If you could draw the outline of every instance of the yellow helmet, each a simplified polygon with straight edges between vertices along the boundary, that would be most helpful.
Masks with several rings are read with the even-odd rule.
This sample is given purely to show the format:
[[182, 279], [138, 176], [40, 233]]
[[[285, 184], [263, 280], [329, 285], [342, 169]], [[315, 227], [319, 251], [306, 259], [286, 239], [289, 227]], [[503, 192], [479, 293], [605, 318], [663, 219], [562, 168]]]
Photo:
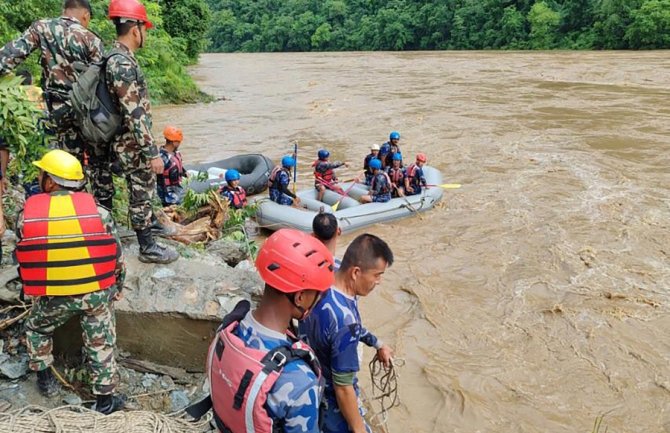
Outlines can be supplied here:
[[65, 187], [79, 187], [83, 184], [84, 176], [81, 164], [77, 158], [67, 152], [59, 149], [48, 151], [39, 161], [34, 161], [33, 164], [41, 169], [46, 173], [58, 184]]

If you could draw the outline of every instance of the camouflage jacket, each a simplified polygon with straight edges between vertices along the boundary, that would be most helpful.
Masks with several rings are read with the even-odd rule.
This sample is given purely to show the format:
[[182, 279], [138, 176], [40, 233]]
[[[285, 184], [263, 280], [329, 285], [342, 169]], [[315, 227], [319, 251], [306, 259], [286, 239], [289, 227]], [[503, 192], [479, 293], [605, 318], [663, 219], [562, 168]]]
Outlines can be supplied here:
[[112, 50], [121, 54], [109, 58], [106, 69], [106, 81], [112, 98], [118, 102], [119, 110], [124, 120], [125, 132], [116, 137], [114, 147], [118, 152], [130, 152], [139, 153], [148, 160], [160, 156], [151, 131], [152, 125], [151, 108], [146, 80], [132, 52], [124, 45], [117, 41]]
[[[97, 208], [103, 224], [107, 232], [113, 236], [116, 241], [118, 254], [116, 268], [116, 290], [120, 292], [123, 287], [126, 275], [125, 259], [124, 259], [122, 246], [114, 220], [110, 211], [103, 207], [98, 205]], [[16, 228], [15, 232], [17, 239], [17, 244], [23, 237], [24, 218], [23, 217], [23, 208], [17, 213]], [[59, 190], [51, 193], [52, 195], [61, 194], [69, 194], [70, 192], [66, 190]]]
[[40, 62], [42, 69], [42, 87], [47, 93], [65, 96], [71, 87], [71, 83], [76, 79], [76, 73], [74, 67], [75, 61], [87, 64], [101, 60], [104, 52], [104, 48], [101, 39], [96, 35], [81, 25], [77, 19], [63, 16], [59, 18], [39, 20], [33, 23], [19, 38], [6, 44], [0, 51], [0, 75], [7, 74], [24, 61], [36, 48], [41, 50]]

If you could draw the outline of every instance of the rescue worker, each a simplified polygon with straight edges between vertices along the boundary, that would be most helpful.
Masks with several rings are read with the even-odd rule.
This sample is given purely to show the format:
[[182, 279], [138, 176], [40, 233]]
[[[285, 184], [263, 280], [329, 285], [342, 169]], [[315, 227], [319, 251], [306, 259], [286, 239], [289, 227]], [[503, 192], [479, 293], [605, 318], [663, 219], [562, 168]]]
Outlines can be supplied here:
[[318, 151], [318, 159], [313, 162], [315, 181], [315, 187], [317, 191], [317, 200], [322, 201], [326, 189], [331, 190], [341, 195], [344, 195], [344, 191], [341, 187], [337, 185], [338, 180], [333, 170], [342, 166], [348, 167], [348, 163], [337, 161], [332, 163], [328, 161], [330, 154], [329, 150], [322, 149]]
[[402, 166], [402, 154], [399, 152], [397, 152], [392, 155], [392, 165], [388, 167], [386, 171], [391, 182], [392, 192], [392, 197], [400, 197], [404, 196], [404, 183], [405, 171]]
[[60, 387], [52, 372], [52, 337], [54, 330], [64, 324], [73, 316], [79, 316], [83, 334], [84, 348], [89, 367], [93, 394], [97, 396], [95, 410], [107, 414], [124, 407], [124, 397], [114, 394], [118, 378], [114, 354], [116, 335], [113, 303], [121, 298], [125, 272], [121, 244], [109, 211], [96, 204], [94, 197], [86, 192], [75, 192], [83, 187], [84, 177], [82, 167], [77, 158], [62, 150], [52, 150], [33, 163], [40, 169], [38, 179], [42, 192], [29, 198], [17, 219], [17, 239], [16, 253], [24, 294], [36, 297], [26, 322], [26, 345], [30, 359], [29, 368], [37, 372], [37, 385], [43, 395], [51, 397], [58, 393]]
[[163, 134], [166, 141], [160, 150], [160, 156], [163, 163], [163, 172], [157, 176], [157, 193], [164, 207], [174, 204], [181, 204], [185, 191], [181, 184], [183, 177], [187, 177], [188, 175], [183, 165], [182, 155], [178, 150], [183, 140], [183, 134], [182, 129], [168, 124], [164, 129]]
[[[261, 433], [319, 433], [318, 417], [321, 399], [320, 366], [312, 350], [289, 331], [292, 319], [305, 320], [322, 292], [329, 288], [333, 281], [333, 257], [325, 246], [312, 236], [296, 230], [283, 229], [276, 232], [265, 241], [258, 254], [255, 265], [266, 286], [258, 308], [249, 312], [249, 301], [241, 301], [230, 315], [225, 317], [210, 348], [207, 365], [214, 419], [220, 432], [243, 433], [254, 431]], [[194, 416], [190, 408], [186, 411]], [[194, 414], [199, 416], [204, 410]]]
[[391, 181], [387, 173], [383, 171], [381, 161], [378, 159], [373, 159], [369, 162], [374, 174], [370, 186], [369, 193], [360, 197], [360, 203], [366, 203], [376, 202], [381, 203], [388, 202], [391, 198]]
[[296, 162], [294, 158], [288, 155], [282, 158], [281, 164], [274, 167], [269, 177], [268, 184], [269, 197], [273, 201], [282, 205], [291, 205], [296, 206], [300, 204], [300, 198], [291, 192], [288, 187], [291, 179], [291, 169], [294, 169]]
[[133, 53], [144, 46], [146, 39], [146, 31], [153, 26], [147, 16], [146, 8], [136, 0], [111, 0], [109, 7], [109, 17], [115, 25], [117, 37], [112, 51], [122, 54], [109, 57], [106, 69], [106, 80], [109, 92], [123, 119], [124, 132], [116, 136], [112, 146], [127, 182], [129, 194], [129, 209], [131, 224], [136, 233], [140, 247], [139, 260], [146, 263], [158, 263], [165, 264], [175, 261], [180, 256], [173, 248], [162, 246], [155, 242], [151, 229], [153, 212], [151, 202], [156, 189], [156, 175], [164, 173], [164, 165], [151, 132], [152, 117], [146, 80]]
[[370, 153], [364, 158], [363, 168], [365, 172], [365, 184], [369, 186], [373, 176], [373, 171], [370, 169], [369, 164], [370, 160], [374, 158], [378, 158], [380, 147], [378, 144], [374, 144], [371, 146]]
[[409, 196], [412, 195], [420, 194], [422, 190], [427, 184], [427, 182], [423, 171], [423, 167], [427, 161], [427, 156], [423, 153], [417, 153], [415, 163], [409, 165], [406, 170], [405, 177], [405, 195]]
[[383, 162], [383, 166], [386, 168], [392, 166], [393, 158], [392, 160], [393, 156], [397, 153], [401, 153], [399, 147], [395, 144], [391, 144], [390, 152], [386, 154], [385, 160]]
[[389, 135], [389, 141], [388, 141], [381, 145], [378, 157], [382, 163], [383, 168], [385, 165], [387, 156], [392, 153], [392, 146], [395, 145], [396, 147], [396, 151], [399, 151], [399, 147], [398, 145], [400, 138], [400, 134], [396, 131], [392, 131]]
[[[312, 224], [313, 232], [313, 236], [323, 243], [335, 257], [338, 237], [341, 235], [341, 229], [338, 225], [337, 218], [331, 213], [319, 212], [314, 218]], [[339, 266], [339, 259], [334, 259], [336, 268]]]
[[322, 366], [325, 381], [324, 400], [321, 417], [321, 433], [365, 433], [370, 431], [363, 418], [363, 409], [360, 404], [357, 374], [361, 369], [361, 361], [359, 357], [359, 341], [376, 349], [378, 358], [388, 367], [392, 357], [392, 350], [363, 326], [358, 307], [358, 299], [371, 293], [380, 282], [383, 274], [393, 262], [393, 254], [386, 242], [372, 234], [363, 234], [355, 238], [346, 250], [340, 266], [336, 272], [334, 284], [320, 299], [309, 316], [299, 324], [300, 334], [314, 350]]
[[222, 185], [219, 191], [220, 194], [229, 200], [230, 207], [236, 209], [243, 209], [247, 204], [246, 191], [239, 185], [241, 176], [238, 170], [234, 169], [228, 169], [225, 174], [225, 178], [226, 184]]
[[73, 115], [69, 102], [68, 92], [77, 76], [75, 64], [87, 65], [102, 60], [104, 53], [103, 43], [97, 35], [87, 29], [92, 16], [92, 10], [89, 0], [64, 0], [62, 15], [58, 18], [37, 20], [21, 36], [5, 45], [0, 51], [0, 75], [5, 75], [22, 63], [35, 50], [40, 49], [40, 63], [42, 70], [41, 84], [50, 120], [56, 132], [56, 146], [76, 156], [83, 165], [85, 161], [85, 152], [89, 154], [92, 174], [92, 189], [98, 202], [110, 210], [114, 192], [108, 158], [98, 156], [88, 144], [84, 141], [73, 124]]

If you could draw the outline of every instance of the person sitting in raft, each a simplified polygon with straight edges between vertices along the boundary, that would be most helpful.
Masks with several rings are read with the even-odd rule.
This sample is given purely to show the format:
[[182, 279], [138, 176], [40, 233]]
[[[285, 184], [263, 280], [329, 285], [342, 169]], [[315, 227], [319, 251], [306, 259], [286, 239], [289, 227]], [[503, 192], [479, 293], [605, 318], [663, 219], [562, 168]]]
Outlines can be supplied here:
[[376, 202], [381, 203], [388, 202], [391, 198], [391, 181], [387, 173], [382, 170], [381, 160], [377, 159], [373, 159], [369, 162], [371, 167], [374, 171], [374, 175], [371, 184], [369, 194], [361, 196], [360, 201], [363, 203], [367, 203]]
[[389, 141], [381, 145], [378, 157], [382, 163], [383, 168], [386, 164], [387, 157], [393, 152], [392, 146], [395, 146], [396, 151], [400, 151], [398, 145], [400, 138], [400, 134], [396, 131], [392, 131], [389, 135]]
[[337, 185], [338, 180], [333, 170], [342, 166], [348, 167], [348, 163], [337, 161], [332, 163], [328, 161], [330, 154], [329, 150], [322, 149], [318, 151], [318, 159], [313, 162], [315, 181], [315, 187], [317, 191], [317, 200], [322, 201], [326, 189], [329, 189], [339, 194], [344, 195], [343, 189]]
[[373, 144], [370, 149], [370, 154], [366, 155], [364, 161], [363, 168], [365, 172], [365, 184], [369, 186], [371, 182], [373, 176], [373, 172], [369, 165], [370, 160], [374, 158], [378, 158], [379, 150], [380, 150], [380, 146], [376, 144]]
[[291, 178], [291, 169], [295, 167], [296, 163], [295, 159], [288, 155], [282, 158], [281, 164], [274, 167], [268, 180], [268, 188], [270, 200], [282, 205], [296, 206], [300, 204], [300, 198], [291, 192], [288, 188]]
[[416, 156], [416, 162], [407, 167], [405, 174], [405, 196], [420, 194], [422, 190], [427, 184], [423, 169], [424, 164], [427, 162], [427, 156], [423, 153], [418, 153]]
[[219, 192], [222, 196], [228, 199], [230, 207], [236, 209], [241, 209], [247, 205], [246, 191], [239, 185], [240, 181], [240, 173], [235, 169], [228, 169], [225, 174], [225, 178], [226, 184], [222, 185]]
[[161, 201], [163, 206], [167, 206], [181, 203], [184, 197], [185, 193], [184, 189], [181, 184], [183, 177], [189, 176], [183, 166], [182, 155], [178, 150], [183, 140], [183, 134], [182, 129], [171, 125], [167, 125], [163, 132], [166, 141], [160, 150], [160, 156], [163, 163], [164, 169], [162, 174], [157, 175], [157, 194]]
[[392, 165], [388, 167], [386, 171], [391, 182], [392, 190], [392, 197], [400, 197], [404, 196], [404, 185], [405, 171], [402, 165], [402, 154], [399, 152], [397, 152], [392, 155]]

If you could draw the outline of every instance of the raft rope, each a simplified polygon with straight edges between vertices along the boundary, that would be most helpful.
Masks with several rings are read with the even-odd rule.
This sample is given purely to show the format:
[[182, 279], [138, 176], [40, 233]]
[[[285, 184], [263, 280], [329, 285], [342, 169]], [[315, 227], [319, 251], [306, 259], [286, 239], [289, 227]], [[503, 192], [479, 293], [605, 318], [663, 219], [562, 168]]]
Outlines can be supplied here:
[[378, 412], [374, 413], [370, 418], [377, 426], [383, 426], [387, 431], [388, 415], [389, 410], [400, 405], [400, 399], [398, 393], [398, 377], [397, 368], [401, 367], [405, 365], [405, 360], [401, 358], [396, 358], [392, 359], [388, 368], [381, 361], [376, 354], [369, 364], [372, 392], [371, 401], [378, 401], [381, 408]]
[[185, 419], [147, 411], [120, 411], [107, 415], [79, 406], [70, 405], [51, 409], [35, 406], [29, 406], [10, 412], [0, 413], [0, 433], [61, 433], [72, 432], [117, 433], [122, 432], [145, 433], [198, 433], [211, 431], [210, 422], [211, 415], [197, 422], [189, 421]]

